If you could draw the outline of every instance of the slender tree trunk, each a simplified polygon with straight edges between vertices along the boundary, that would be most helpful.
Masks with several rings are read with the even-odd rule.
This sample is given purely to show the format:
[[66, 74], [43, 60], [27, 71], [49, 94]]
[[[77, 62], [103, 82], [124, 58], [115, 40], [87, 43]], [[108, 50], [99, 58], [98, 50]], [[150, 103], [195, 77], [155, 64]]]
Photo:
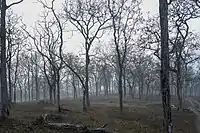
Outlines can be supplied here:
[[58, 69], [56, 75], [57, 79], [57, 83], [56, 81], [57, 85], [57, 100], [58, 112], [61, 112], [60, 99], [60, 72]]
[[123, 95], [122, 82], [123, 74], [122, 76], [123, 72], [123, 68], [120, 64], [119, 67], [119, 74], [118, 85], [119, 99], [120, 109], [120, 113], [124, 112], [123, 111]]
[[43, 89], [43, 99], [46, 100], [46, 87], [44, 83], [43, 86], [44, 84]]
[[32, 80], [31, 85], [31, 99], [34, 100], [34, 71], [32, 66], [32, 75], [31, 78], [32, 76], [31, 82]]
[[[9, 101], [12, 102], [12, 93], [13, 95], [12, 91], [12, 87], [11, 74], [11, 57], [8, 62], [8, 80], [9, 94]], [[9, 56], [11, 56], [10, 53]]]
[[169, 78], [169, 54], [168, 33], [168, 1], [166, 0], [159, 0], [159, 9], [160, 17], [161, 35], [161, 70], [160, 77], [161, 83], [162, 101], [164, 117], [164, 121], [163, 123], [164, 129], [162, 130], [166, 133], [172, 133], [172, 126], [171, 109], [171, 99], [170, 95]]
[[19, 48], [19, 44], [18, 43], [18, 48], [16, 58], [16, 63], [14, 75], [14, 81], [13, 85], [14, 91], [14, 101], [16, 104], [16, 97], [17, 99], [16, 92], [16, 86], [17, 76], [19, 61], [19, 50], [20, 52]]
[[72, 79], [73, 77], [72, 81], [73, 79], [72, 84], [74, 89], [73, 93], [74, 95], [74, 99], [77, 99], [77, 89], [75, 81], [75, 78], [74, 73]]
[[177, 87], [177, 93], [179, 105], [179, 109], [182, 110], [182, 87], [181, 72], [181, 62], [179, 57], [177, 60], [177, 74], [176, 72], [177, 79], [177, 83], [176, 81]]
[[[35, 65], [35, 82], [36, 96], [36, 101], [39, 101], [40, 100], [39, 95], [39, 91], [38, 78], [38, 64]], [[35, 63], [37, 63], [38, 59], [37, 61], [37, 53], [35, 53]]]
[[98, 96], [98, 92], [99, 94], [98, 90], [99, 91], [98, 85], [99, 87], [98, 82], [97, 80], [95, 84], [96, 92], [96, 96]]
[[31, 100], [31, 93], [30, 80], [30, 63], [28, 61], [28, 73], [27, 71], [28, 78], [27, 76], [28, 80], [27, 78], [28, 82], [27, 80], [28, 84], [27, 82], [28, 86], [28, 93], [29, 97], [28, 95], [29, 99], [29, 103]]
[[146, 95], [146, 99], [147, 101], [149, 96], [150, 90], [150, 81], [147, 81], [146, 86], [147, 84]]
[[53, 90], [52, 92], [53, 89], [51, 84], [49, 87], [49, 99], [52, 103], [53, 101], [52, 97], [53, 99]]
[[56, 102], [56, 88], [54, 84], [53, 94], [54, 102], [55, 104]]
[[11, 30], [9, 29], [7, 37], [8, 47], [8, 60], [7, 65], [8, 69], [7, 67], [8, 71], [8, 80], [9, 94], [9, 101], [12, 102], [12, 99], [13, 95], [12, 97], [13, 93], [12, 87], [11, 74], [11, 69], [12, 55], [12, 43], [11, 36], [9, 35], [13, 34], [9, 31]]
[[23, 94], [22, 87], [20, 83], [17, 84], [19, 84], [20, 94], [20, 101], [22, 104], [23, 100]]
[[133, 92], [134, 80], [131, 86], [131, 84], [129, 80], [127, 80], [128, 85], [129, 89], [129, 97], [130, 95], [133, 100], [134, 98], [134, 92]]
[[115, 87], [114, 83], [114, 79], [113, 77], [111, 81], [112, 83], [112, 88], [111, 86], [112, 92], [113, 95], [114, 93], [114, 85]]
[[124, 91], [124, 99], [126, 96], [126, 68], [124, 67], [123, 73], [124, 71], [123, 75], [123, 79]]
[[24, 90], [24, 100], [26, 103], [27, 99], [27, 90], [26, 83], [26, 79], [24, 79], [24, 86], [23, 84]]
[[84, 93], [86, 93], [84, 89], [83, 92], [83, 102], [82, 100], [83, 107], [83, 111], [86, 112], [87, 111], [86, 104], [86, 100], [85, 102], [86, 98], [86, 94]]
[[106, 74], [106, 71], [104, 69], [104, 80], [103, 80], [104, 94], [106, 96], [108, 96], [108, 79], [106, 78], [108, 78]]
[[139, 80], [140, 78], [139, 83], [139, 100], [142, 100], [144, 91], [144, 78], [143, 73], [141, 73], [140, 77]]
[[66, 85], [67, 97], [69, 96], [69, 88], [68, 83], [68, 79], [66, 79]]
[[86, 65], [85, 78], [85, 89], [86, 103], [88, 109], [90, 106], [89, 93], [89, 50], [86, 49]]

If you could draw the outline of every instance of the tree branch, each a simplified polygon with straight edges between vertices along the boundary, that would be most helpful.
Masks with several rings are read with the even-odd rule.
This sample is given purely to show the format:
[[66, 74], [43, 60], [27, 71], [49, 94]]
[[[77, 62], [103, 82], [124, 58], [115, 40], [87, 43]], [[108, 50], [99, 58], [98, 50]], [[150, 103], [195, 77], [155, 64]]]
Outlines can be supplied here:
[[20, 3], [24, 1], [23, 0], [19, 0], [21, 1], [14, 2], [7, 6], [6, 5], [6, 9], [8, 9], [12, 6]]

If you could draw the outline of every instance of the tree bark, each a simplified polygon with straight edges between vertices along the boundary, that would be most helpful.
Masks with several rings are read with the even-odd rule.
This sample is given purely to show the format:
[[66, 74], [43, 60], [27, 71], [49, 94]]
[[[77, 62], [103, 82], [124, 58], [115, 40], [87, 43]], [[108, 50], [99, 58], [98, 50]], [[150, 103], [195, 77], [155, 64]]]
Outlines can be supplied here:
[[30, 62], [28, 62], [28, 73], [27, 71], [28, 78], [27, 76], [28, 80], [27, 78], [28, 82], [27, 80], [28, 84], [27, 82], [28, 86], [28, 93], [29, 97], [28, 95], [29, 99], [29, 103], [31, 100], [31, 93], [30, 80]]
[[87, 111], [86, 104], [86, 100], [85, 102], [86, 96], [86, 94], [84, 93], [86, 93], [84, 89], [83, 92], [83, 99], [82, 103], [83, 107], [83, 111], [86, 112]]
[[19, 50], [20, 52], [19, 48], [19, 44], [18, 43], [18, 48], [16, 58], [16, 63], [14, 75], [14, 81], [13, 85], [14, 91], [14, 101], [16, 104], [16, 87], [17, 75], [19, 63]]
[[[9, 101], [12, 102], [12, 93], [13, 95], [12, 91], [12, 87], [11, 74], [11, 57], [8, 58], [10, 58], [8, 62], [8, 80], [9, 94]], [[9, 56], [11, 56], [10, 52], [9, 51]]]
[[169, 38], [168, 31], [168, 4], [167, 0], [159, 0], [159, 9], [160, 17], [161, 35], [161, 70], [160, 77], [161, 83], [162, 101], [164, 117], [163, 127], [164, 125], [163, 131], [167, 133], [172, 133], [172, 126], [171, 109], [171, 99], [170, 95], [169, 78], [169, 51], [168, 36]]
[[72, 81], [73, 79], [72, 83], [74, 90], [73, 92], [74, 100], [77, 99], [77, 88], [76, 84], [75, 75], [73, 73], [72, 77]]
[[59, 69], [56, 74], [57, 80], [56, 84], [57, 82], [57, 100], [58, 112], [61, 112], [60, 101], [60, 74]]
[[[36, 101], [39, 101], [40, 100], [39, 95], [39, 91], [38, 78], [38, 65], [36, 64], [35, 67], [35, 81], [36, 95]], [[37, 53], [35, 53], [35, 64], [36, 62], [37, 64], [38, 59], [37, 61]]]
[[119, 97], [120, 109], [120, 113], [124, 112], [123, 111], [123, 95], [122, 82], [123, 74], [122, 76], [123, 72], [123, 68], [120, 64], [119, 67], [119, 73], [118, 86]]
[[179, 106], [179, 110], [182, 110], [182, 82], [181, 78], [182, 80], [181, 75], [181, 63], [180, 58], [178, 58], [177, 63], [177, 70], [176, 77], [177, 75], [177, 80], [176, 85], [177, 83], [177, 87], [176, 90], [177, 88], [177, 93]]
[[6, 56], [6, 19], [5, 21], [6, 13], [6, 8], [7, 8], [6, 4], [6, 0], [1, 0], [1, 28], [0, 32], [1, 36], [1, 69], [0, 73], [1, 83], [1, 116], [3, 119], [6, 118], [9, 114], [9, 102], [7, 86], [7, 76], [6, 59], [7, 59]]
[[89, 55], [89, 51], [87, 47], [86, 50], [86, 62], [85, 77], [85, 89], [86, 103], [88, 109], [90, 107], [89, 92], [89, 60], [90, 62]]
[[124, 91], [124, 99], [126, 96], [126, 68], [124, 66], [124, 70], [123, 73], [124, 71], [123, 75], [123, 79]]
[[95, 84], [96, 92], [96, 96], [98, 96], [99, 92], [99, 87], [98, 89], [99, 85], [98, 81], [97, 80]]

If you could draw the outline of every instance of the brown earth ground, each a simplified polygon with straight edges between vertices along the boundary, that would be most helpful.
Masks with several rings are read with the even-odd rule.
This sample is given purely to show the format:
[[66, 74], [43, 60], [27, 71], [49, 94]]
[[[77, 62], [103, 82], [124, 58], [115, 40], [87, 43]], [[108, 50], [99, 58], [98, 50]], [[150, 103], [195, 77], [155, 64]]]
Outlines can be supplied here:
[[[67, 132], [60, 129], [51, 129], [44, 125], [34, 125], [30, 123], [36, 119], [36, 118], [42, 114], [49, 113], [57, 114], [62, 116], [62, 120], [59, 120], [59, 122], [63, 122], [77, 124], [82, 124], [88, 127], [100, 127], [106, 123], [108, 130], [113, 131], [120, 133], [158, 133], [162, 132], [162, 115], [163, 117], [162, 109], [160, 104], [147, 104], [143, 103], [125, 104], [123, 115], [119, 113], [119, 109], [117, 104], [112, 102], [102, 103], [95, 103], [91, 104], [91, 107], [87, 114], [82, 112], [81, 102], [71, 100], [65, 102], [62, 107], [69, 109], [69, 111], [65, 111], [61, 113], [57, 113], [56, 106], [49, 104], [17, 104], [12, 106], [11, 112], [11, 116], [8, 120], [0, 121], [0, 133], [65, 133], [75, 133], [75, 131], [69, 131]], [[173, 111], [173, 125], [175, 133], [197, 133], [195, 126], [195, 119], [196, 115], [190, 112], [183, 112]]]

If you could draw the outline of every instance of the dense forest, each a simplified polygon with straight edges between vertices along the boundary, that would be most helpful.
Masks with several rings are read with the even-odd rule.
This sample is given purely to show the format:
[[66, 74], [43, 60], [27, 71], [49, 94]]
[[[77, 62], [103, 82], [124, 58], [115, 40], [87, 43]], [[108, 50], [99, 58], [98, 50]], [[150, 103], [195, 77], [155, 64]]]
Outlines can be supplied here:
[[[49, 0], [37, 0], [37, 3], [43, 8], [38, 20], [35, 21], [34, 26], [30, 26], [25, 23], [23, 17], [13, 11], [11, 7], [15, 6], [21, 8], [20, 4], [27, 0], [22, 0], [14, 2], [8, 5], [6, 0], [0, 0], [1, 21], [0, 22], [1, 45], [0, 49], [1, 55], [0, 68], [1, 104], [1, 116], [2, 120], [9, 119], [13, 114], [15, 107], [24, 104], [33, 105], [46, 104], [57, 107], [55, 112], [62, 112], [64, 104], [76, 101], [81, 105], [81, 112], [90, 112], [91, 108], [97, 103], [102, 103], [102, 106], [107, 103], [115, 103], [118, 109], [118, 114], [126, 113], [127, 103], [136, 103], [141, 102], [161, 105], [163, 125], [161, 124], [163, 130], [158, 132], [172, 133], [174, 129], [173, 122], [173, 110], [175, 109], [180, 114], [183, 112], [189, 112], [198, 116], [197, 119], [200, 121], [200, 115], [199, 111], [200, 105], [200, 56], [199, 52], [200, 48], [200, 36], [199, 31], [190, 30], [192, 20], [198, 21], [200, 16], [200, 0], [159, 0], [159, 12], [155, 15], [149, 15], [145, 18], [142, 9], [143, 0], [67, 0], [63, 1]], [[74, 36], [80, 43], [81, 49], [77, 52], [68, 52], [67, 48], [75, 45], [67, 40]], [[55, 6], [58, 1], [62, 3], [59, 9]], [[71, 104], [64, 109], [71, 110]], [[198, 126], [200, 126], [200, 122], [196, 126], [199, 132]], [[126, 133], [125, 129], [122, 133]]]

